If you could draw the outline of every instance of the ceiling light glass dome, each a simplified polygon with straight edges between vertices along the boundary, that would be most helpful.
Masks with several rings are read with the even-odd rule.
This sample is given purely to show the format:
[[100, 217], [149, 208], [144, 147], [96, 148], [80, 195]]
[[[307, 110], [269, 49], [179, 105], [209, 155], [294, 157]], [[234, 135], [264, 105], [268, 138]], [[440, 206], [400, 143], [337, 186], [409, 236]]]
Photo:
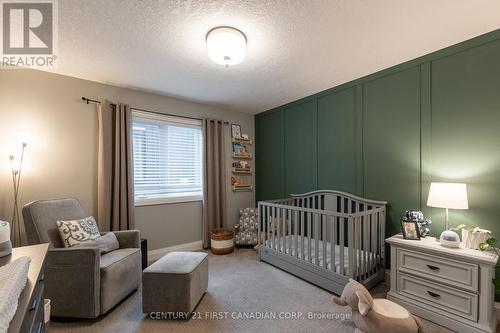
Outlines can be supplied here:
[[214, 28], [208, 32], [206, 38], [208, 49], [208, 55], [211, 60], [217, 64], [226, 66], [226, 67], [235, 65], [241, 63], [245, 58], [247, 40], [245, 35], [240, 30], [230, 27], [223, 26]]

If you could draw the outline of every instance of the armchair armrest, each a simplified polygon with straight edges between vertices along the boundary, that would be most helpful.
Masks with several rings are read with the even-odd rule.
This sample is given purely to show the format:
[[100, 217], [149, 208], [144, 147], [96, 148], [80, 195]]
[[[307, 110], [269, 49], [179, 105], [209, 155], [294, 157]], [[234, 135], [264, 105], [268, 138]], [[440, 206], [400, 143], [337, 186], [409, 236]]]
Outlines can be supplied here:
[[120, 249], [125, 248], [139, 248], [141, 247], [140, 242], [140, 231], [138, 230], [126, 230], [122, 231], [113, 231], [118, 240]]
[[46, 268], [45, 291], [46, 297], [52, 299], [52, 314], [55, 316], [85, 318], [94, 318], [98, 316], [100, 311], [100, 251], [96, 248], [50, 248], [46, 258]]

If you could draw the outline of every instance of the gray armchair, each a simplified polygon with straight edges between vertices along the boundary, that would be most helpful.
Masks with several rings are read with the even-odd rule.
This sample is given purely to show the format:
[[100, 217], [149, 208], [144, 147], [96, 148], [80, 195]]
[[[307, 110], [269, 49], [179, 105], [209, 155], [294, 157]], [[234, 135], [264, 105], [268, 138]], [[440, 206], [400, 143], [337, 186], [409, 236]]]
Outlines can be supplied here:
[[52, 306], [50, 315], [58, 317], [95, 318], [111, 309], [120, 301], [139, 287], [142, 275], [139, 231], [135, 230], [114, 232], [119, 242], [119, 249], [102, 255], [97, 248], [64, 248], [55, 221], [80, 219], [86, 217], [78, 200], [74, 199], [62, 199], [31, 202], [23, 207], [23, 217], [29, 244], [50, 243], [45, 266], [45, 297], [51, 299]]

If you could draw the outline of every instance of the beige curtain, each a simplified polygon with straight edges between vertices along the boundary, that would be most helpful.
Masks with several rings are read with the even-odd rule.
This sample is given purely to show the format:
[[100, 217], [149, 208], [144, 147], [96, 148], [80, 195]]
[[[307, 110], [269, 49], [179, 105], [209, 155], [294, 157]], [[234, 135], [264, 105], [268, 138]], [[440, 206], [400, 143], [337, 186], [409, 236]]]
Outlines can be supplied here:
[[226, 190], [225, 186], [226, 182], [225, 161], [225, 134], [224, 121], [208, 119], [203, 119], [204, 143], [204, 156], [205, 160], [203, 202], [203, 247], [206, 248], [210, 247], [210, 233], [212, 229], [226, 227]]
[[99, 123], [98, 176], [98, 223], [101, 230], [108, 231], [135, 229], [135, 212], [133, 188], [133, 175], [131, 153], [131, 111], [129, 106], [119, 103], [115, 105], [103, 100], [97, 107]]

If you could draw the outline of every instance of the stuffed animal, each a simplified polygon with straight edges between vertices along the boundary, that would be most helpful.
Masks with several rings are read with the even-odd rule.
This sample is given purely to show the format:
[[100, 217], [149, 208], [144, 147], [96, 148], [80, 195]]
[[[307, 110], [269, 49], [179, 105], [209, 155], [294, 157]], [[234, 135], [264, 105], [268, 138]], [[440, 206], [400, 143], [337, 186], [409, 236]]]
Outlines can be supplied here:
[[352, 319], [357, 327], [355, 333], [418, 333], [421, 326], [421, 322], [403, 307], [389, 300], [379, 298], [373, 299], [368, 290], [362, 285], [351, 279], [346, 285], [340, 297], [334, 296], [332, 299], [334, 303], [343, 306], [349, 305], [352, 310]]

